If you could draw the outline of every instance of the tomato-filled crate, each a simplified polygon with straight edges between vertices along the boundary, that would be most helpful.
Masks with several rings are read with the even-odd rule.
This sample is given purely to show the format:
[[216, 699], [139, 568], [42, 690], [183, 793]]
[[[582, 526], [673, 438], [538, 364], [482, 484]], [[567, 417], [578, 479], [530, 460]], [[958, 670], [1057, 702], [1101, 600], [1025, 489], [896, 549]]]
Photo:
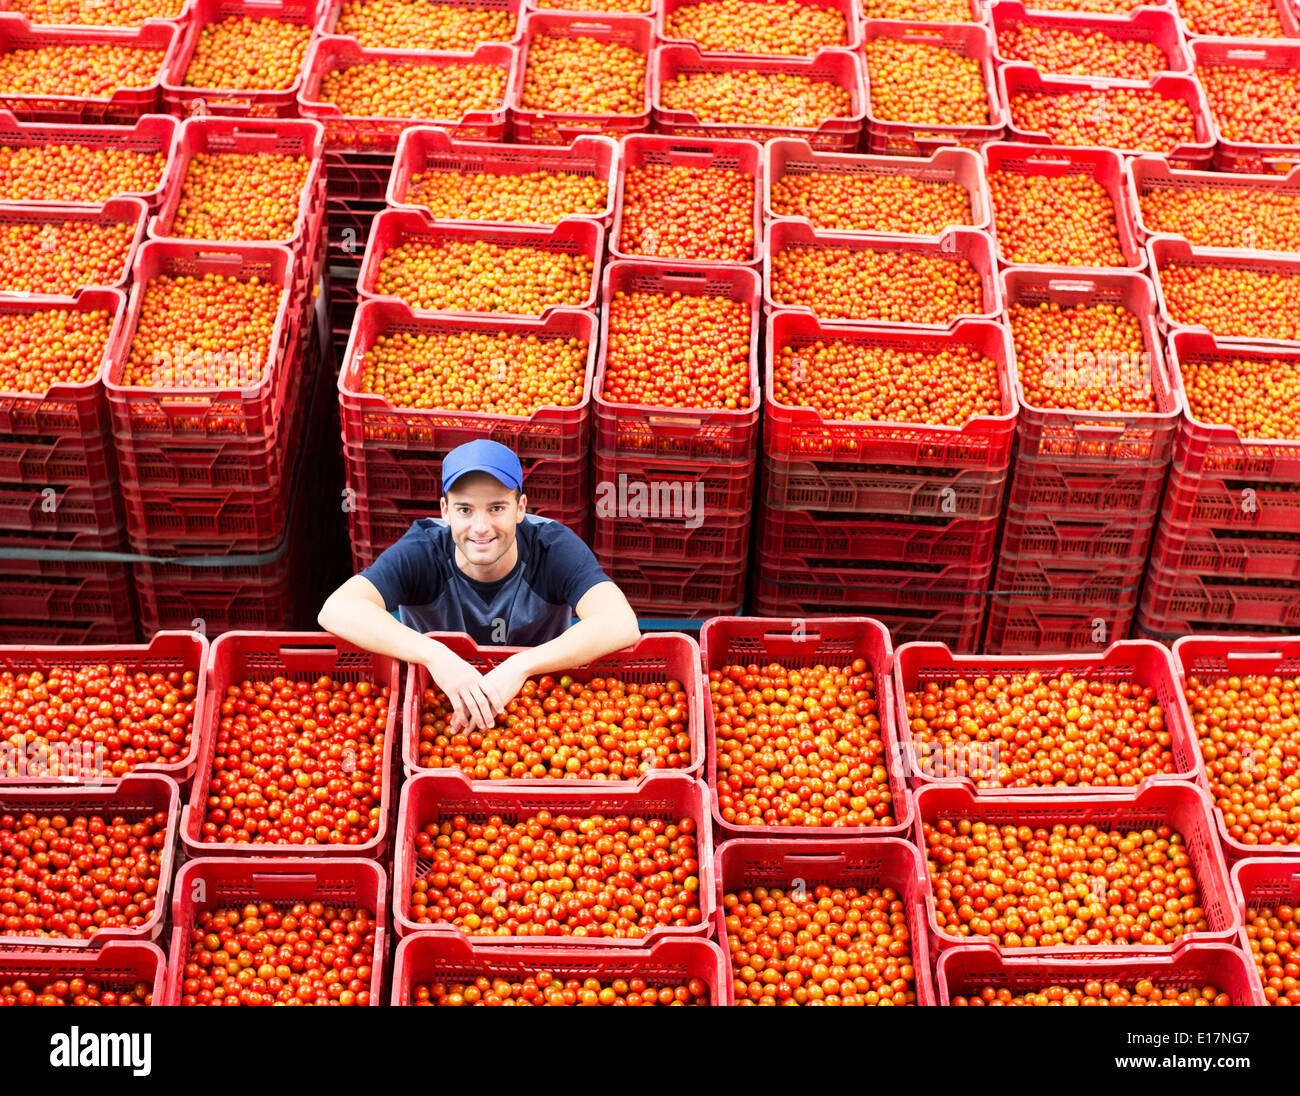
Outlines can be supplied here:
[[140, 198], [122, 196], [87, 209], [23, 202], [0, 203], [0, 232], [7, 236], [5, 248], [8, 261], [0, 278], [0, 295], [20, 295], [26, 298], [67, 299], [87, 288], [126, 289], [131, 277], [133, 262], [144, 237], [148, 210]]
[[[821, 49], [813, 58], [702, 54], [695, 45], [662, 45], [655, 50], [651, 63], [651, 90], [655, 130], [678, 138], [741, 139], [762, 143], [774, 138], [802, 138], [819, 151], [848, 153], [856, 150], [865, 124], [867, 101], [860, 60], [855, 52], [845, 49]], [[742, 98], [752, 99], [752, 109], [743, 115], [714, 109], [690, 96], [690, 89], [728, 81], [748, 81], [758, 86], [775, 81], [785, 92], [774, 91], [770, 100], [750, 93]], [[762, 113], [783, 101], [793, 101], [800, 111], [786, 120], [773, 120]], [[808, 98], [820, 88], [838, 104], [814, 112]], [[801, 81], [804, 90], [795, 94], [791, 81]]]
[[[585, 688], [596, 677], [607, 686], [611, 677], [636, 691], [654, 687], [655, 697], [645, 696], [646, 700], [657, 700], [668, 681], [678, 681], [686, 698], [684, 709], [675, 703], [665, 710], [665, 728], [681, 722], [683, 731], [663, 738], [663, 754], [650, 741], [621, 764], [634, 763], [634, 776], [575, 776], [576, 768], [561, 776], [475, 777], [474, 747], [461, 759], [464, 764], [431, 766], [424, 763], [438, 748], [450, 753], [451, 743], [437, 744], [439, 737], [450, 737], [450, 729], [440, 732], [435, 727], [451, 714], [440, 709], [445, 697], [432, 681], [426, 667], [412, 665], [406, 681], [402, 757], [408, 776], [431, 772], [444, 775], [463, 772], [477, 782], [486, 779], [491, 787], [557, 788], [627, 786], [669, 768], [666, 758], [686, 753], [672, 769], [696, 777], [704, 767], [706, 747], [705, 691], [701, 680], [699, 648], [694, 639], [679, 633], [644, 634], [633, 646], [615, 651], [589, 664], [559, 672], [531, 675], [531, 683], [545, 676], [557, 684], [562, 677], [571, 678], [570, 686], [556, 686], [571, 694], [574, 685]], [[525, 648], [477, 645], [469, 636], [458, 633], [430, 633], [430, 636], [484, 675]], [[551, 727], [551, 745], [560, 733], [559, 727]], [[597, 712], [607, 724], [616, 721], [603, 718], [608, 711], [598, 707]], [[570, 714], [582, 716], [577, 708], [564, 716], [566, 728]], [[686, 751], [680, 749], [683, 734], [689, 742]], [[508, 722], [500, 731], [509, 732], [512, 728]], [[539, 707], [547, 699], [538, 695]]]
[[[1300, 133], [1289, 107], [1278, 104], [1293, 101], [1300, 74], [1300, 34], [1296, 12], [1288, 0], [1276, 0], [1278, 10], [1286, 10], [1292, 27], [1285, 39], [1244, 41], [1228, 39], [1192, 38], [1190, 46], [1197, 76], [1209, 107], [1207, 114], [1210, 137], [1215, 141], [1213, 168], [1218, 171], [1287, 174], [1300, 164]], [[1235, 81], [1227, 75], [1233, 70], [1240, 72]]]
[[[707, 786], [680, 772], [653, 773], [631, 790], [615, 785], [569, 789], [504, 788], [475, 786], [461, 774], [424, 774], [408, 778], [402, 790], [393, 873], [394, 922], [399, 936], [428, 932], [497, 945], [534, 945], [544, 937], [548, 947], [576, 950], [595, 946], [642, 950], [662, 939], [709, 937], [715, 905], [713, 855]], [[452, 893], [475, 893], [474, 912], [447, 922], [431, 903], [455, 883], [455, 874], [443, 870], [451, 866], [428, 832], [446, 825], [452, 838], [498, 817], [506, 827], [530, 831], [532, 846], [520, 850], [519, 864], [530, 863], [530, 850], [549, 848], [558, 832], [579, 829], [579, 846], [596, 844], [583, 822], [597, 815], [606, 820], [600, 827], [606, 837], [623, 832], [645, 835], [673, 865], [671, 871], [652, 858], [641, 861], [632, 871], [640, 888], [649, 889], [643, 880], [652, 880], [660, 897], [649, 924], [622, 914], [633, 906], [618, 906], [619, 920], [604, 922], [613, 935], [596, 928], [593, 903], [556, 902], [548, 892], [524, 902], [536, 888], [496, 867], [488, 878], [492, 889]], [[528, 930], [511, 934], [481, 931], [489, 925]]]
[[[976, 793], [1041, 797], [1063, 794], [1129, 795], [1142, 784], [1196, 779], [1200, 769], [1200, 751], [1181, 704], [1180, 691], [1167, 648], [1145, 641], [1115, 642], [1101, 655], [958, 656], [941, 644], [904, 644], [897, 649], [893, 662], [894, 719], [898, 728], [908, 777], [914, 786], [962, 786]], [[1136, 743], [1128, 730], [1116, 731], [1102, 742], [1119, 755], [1144, 744], [1143, 756], [1158, 745], [1160, 756], [1150, 767], [1166, 766], [1166, 771], [1146, 773], [1133, 758], [1128, 780], [1116, 772], [1116, 783], [1045, 783], [1036, 778], [1027, 758], [1017, 756], [1026, 745], [1001, 733], [985, 741], [960, 728], [945, 728], [940, 711], [931, 723], [924, 714], [934, 702], [933, 686], [941, 695], [948, 689], [971, 689], [971, 682], [1009, 679], [1009, 685], [1032, 691], [1031, 678], [1048, 681], [1067, 678], [1087, 684], [1099, 711], [1109, 708], [1108, 699], [1130, 706], [1136, 701], [1124, 693], [1136, 690], [1151, 710], [1150, 743]], [[998, 723], [999, 733], [1018, 726], [1014, 712]], [[1077, 759], [1070, 768], [1087, 759], [1074, 751]]]
[[350, 37], [380, 48], [411, 48], [413, 36], [427, 49], [435, 51], [464, 51], [484, 42], [517, 43], [522, 33], [522, 16], [526, 0], [441, 0], [421, 7], [424, 23], [417, 34], [409, 22], [385, 19], [392, 12], [385, 0], [363, 0], [359, 3], [346, 0], [326, 0], [315, 25], [318, 36]]
[[[623, 138], [618, 166], [617, 199], [609, 243], [611, 258], [718, 264], [758, 265], [761, 261], [762, 236], [763, 150], [755, 141], [688, 139], [657, 135], [633, 134]], [[749, 222], [747, 247], [733, 239], [708, 238], [717, 225], [718, 205], [708, 209], [708, 198], [702, 194], [692, 223], [680, 219], [670, 226], [667, 222], [684, 207], [690, 209], [692, 180], [726, 174], [737, 183], [737, 194], [713, 199], [728, 208], [733, 200], [741, 215], [748, 206], [749, 217], [736, 216], [735, 228], [739, 232], [741, 220]], [[706, 240], [714, 254], [685, 253], [692, 242]], [[657, 176], [664, 176], [663, 189], [651, 197], [640, 193], [642, 187], [650, 190]], [[641, 206], [632, 206], [634, 196]]]
[[[104, 75], [96, 83], [88, 60], [71, 60], [64, 76], [85, 77], [37, 92], [0, 90], [0, 107], [24, 122], [67, 124], [111, 124], [126, 127], [155, 112], [159, 102], [163, 69], [175, 55], [179, 36], [179, 25], [157, 21], [140, 27], [81, 27], [74, 29], [32, 25], [21, 15], [0, 12], [0, 55], [73, 48], [83, 52], [103, 47], [126, 51], [134, 56], [133, 84], [104, 87]], [[38, 74], [47, 79], [54, 75], [34, 67], [27, 74], [28, 81]]]
[[[391, 299], [367, 299], [358, 308], [338, 382], [344, 443], [380, 457], [385, 450], [391, 458], [397, 449], [423, 454], [429, 460], [475, 438], [488, 437], [509, 446], [523, 460], [572, 461], [587, 455], [591, 429], [590, 409], [597, 340], [596, 318], [588, 311], [554, 310], [545, 319], [415, 314], [406, 303]], [[417, 373], [436, 366], [439, 341], [475, 335], [534, 341], [542, 348], [580, 343], [584, 348], [585, 365], [575, 403], [567, 406], [541, 406], [526, 416], [417, 406], [418, 399], [405, 404], [378, 392], [366, 391], [368, 372], [378, 349], [400, 346], [405, 341], [428, 339], [426, 357], [416, 356], [409, 367]]]
[[[1293, 979], [1286, 974], [1286, 965], [1293, 960], [1297, 933], [1294, 920], [1294, 908], [1300, 904], [1300, 862], [1290, 859], [1258, 856], [1238, 861], [1232, 868], [1233, 900], [1238, 904], [1242, 924], [1239, 945], [1254, 966], [1258, 985], [1266, 1005], [1295, 1004], [1300, 997]], [[1290, 952], [1283, 950], [1290, 944]]]
[[[812, 50], [801, 53], [790, 40], [798, 38], [798, 29], [783, 9], [766, 19], [767, 36], [738, 43], [733, 38], [728, 44], [734, 48], [708, 48], [709, 43], [691, 35], [692, 25], [711, 4], [699, 0], [650, 0], [656, 7], [655, 21], [657, 38], [662, 45], [694, 45], [706, 56], [749, 57], [806, 55], [821, 47], [856, 49], [861, 43], [861, 6], [853, 0], [807, 0], [799, 4], [809, 25], [802, 29], [809, 40], [816, 39], [817, 44]], [[700, 28], [720, 35], [727, 21], [719, 17], [711, 28]], [[755, 0], [755, 10], [776, 7], [774, 0]], [[815, 31], [808, 17], [815, 12], [820, 18]], [[734, 35], [743, 28], [727, 28]], [[684, 23], [680, 14], [689, 11]]]
[[[925, 901], [933, 954], [956, 945], [989, 941], [1005, 954], [1041, 958], [1106, 957], [1128, 954], [1174, 955], [1189, 943], [1232, 943], [1236, 938], [1242, 922], [1210, 814], [1210, 799], [1203, 789], [1185, 782], [1149, 786], [1124, 797], [1053, 794], [1033, 800], [1011, 795], [976, 796], [969, 788], [929, 786], [914, 793], [916, 812], [914, 839], [930, 866]], [[1174, 918], [1171, 924], [1129, 922], [1110, 912], [1129, 893], [1150, 897], [1158, 905], [1157, 896], [1104, 878], [1084, 899], [1093, 911], [1087, 920], [1063, 915], [1059, 931], [1042, 932], [1042, 921], [1023, 917], [1038, 910], [1016, 904], [1003, 911], [1000, 933], [989, 919], [977, 926], [978, 916], [962, 921], [963, 933], [952, 922], [961, 915], [955, 907], [940, 920], [938, 888], [945, 885], [945, 867], [958, 862], [958, 854], [942, 841], [967, 824], [989, 827], [1007, 842], [1010, 828], [1015, 828], [1014, 842], [994, 859], [994, 864], [1049, 838], [1034, 835], [1058, 830], [1063, 839], [1071, 827], [1094, 827], [1122, 857], [1179, 834], [1188, 873], [1180, 882], [1178, 909], [1162, 908]], [[1167, 850], [1153, 850], [1128, 866], [1167, 861]], [[1170, 929], [1162, 942], [1143, 939], [1147, 928]], [[1024, 932], [1006, 926], [1006, 916], [1014, 912]], [[1060, 935], [1060, 944], [1025, 943]], [[1171, 837], [1159, 837], [1161, 829], [1169, 830]]]
[[[732, 936], [731, 921], [742, 917], [743, 906], [730, 906], [726, 898], [761, 887], [780, 890], [797, 908], [820, 901], [823, 893], [833, 901], [835, 891], [855, 890], [873, 903], [871, 910], [889, 926], [872, 932], [873, 941], [884, 934], [893, 937], [884, 955], [870, 954], [882, 971], [870, 979], [870, 988], [862, 993], [861, 1004], [880, 1004], [879, 997], [888, 996], [891, 1004], [926, 1006], [936, 1004], [927, 938], [924, 866], [915, 848], [900, 838], [820, 840], [810, 841], [745, 837], [726, 841], [716, 851], [717, 894], [715, 920], [718, 940], [730, 963], [728, 1004], [756, 1004], [772, 996], [778, 1004], [824, 1003], [832, 992], [813, 978], [802, 982], [791, 992], [788, 982], [769, 983], [737, 958], [745, 944]], [[891, 962], [897, 966], [897, 976], [889, 980], [886, 972]], [[821, 941], [812, 939], [818, 950], [808, 949], [811, 958], [821, 954]], [[796, 939], [793, 957], [800, 957], [805, 945]], [[879, 892], [873, 899], [863, 892]]]
[[[558, 950], [546, 946], [498, 948], [472, 943], [461, 937], [421, 932], [400, 940], [395, 953], [390, 1005], [396, 1006], [452, 1006], [470, 1003], [455, 987], [470, 987], [487, 978], [497, 987], [504, 981], [513, 987], [506, 1000], [490, 1000], [495, 988], [474, 1004], [634, 1004], [654, 993], [658, 1004], [726, 1005], [727, 959], [714, 941], [699, 939], [662, 939], [643, 952], [610, 949]], [[586, 983], [593, 978], [602, 985], [594, 1000], [578, 1001], [577, 991], [571, 991], [561, 1000], [544, 1000], [537, 975], [558, 993], [567, 982]], [[647, 988], [618, 995], [613, 982], [644, 982]], [[606, 1000], [611, 993], [619, 999]], [[636, 992], [637, 1002], [629, 999]]]
[[[1004, 1004], [1000, 993], [1022, 999], [1020, 1003], [1051, 1005], [1089, 1003], [1100, 1005], [1151, 1003], [1155, 992], [1166, 995], [1203, 997], [1205, 988], [1219, 991], [1214, 996], [1194, 1003], [1234, 1006], [1253, 1006], [1265, 1004], [1249, 959], [1238, 947], [1219, 943], [1189, 943], [1173, 955], [1134, 957], [1092, 956], [1086, 959], [1056, 959], [1041, 957], [1020, 957], [985, 944], [959, 945], [943, 951], [934, 967], [938, 1006]], [[1066, 1002], [1061, 999], [1067, 993], [1084, 999]], [[1112, 985], [1119, 992], [1110, 997]], [[1139, 986], [1149, 995], [1144, 1000]], [[1027, 1002], [1025, 997], [1042, 998]]]
[[[297, 92], [297, 114], [318, 120], [325, 126], [327, 150], [346, 155], [327, 161], [327, 171], [333, 176], [332, 164], [345, 173], [352, 155], [385, 154], [389, 162], [375, 165], [384, 170], [389, 168], [402, 131], [413, 124], [436, 125], [446, 129], [455, 140], [492, 142], [505, 140], [507, 129], [507, 102], [518, 73], [518, 52], [512, 45], [484, 43], [468, 54], [422, 52], [406, 49], [365, 49], [353, 38], [317, 37], [308, 48], [302, 80]], [[424, 76], [432, 89], [444, 79], [441, 70], [458, 70], [482, 76], [486, 85], [476, 97], [447, 112], [454, 117], [403, 117], [390, 115], [387, 103], [358, 100], [356, 107], [343, 108], [332, 98], [333, 92], [374, 91], [363, 82], [359, 89], [351, 86], [358, 78], [347, 75], [354, 70], [372, 70], [373, 82], [386, 86], [388, 69], [426, 70], [431, 74]], [[365, 196], [382, 199], [388, 178], [385, 173], [368, 185], [366, 173], [352, 175], [352, 184]], [[375, 161], [363, 159], [359, 166], [368, 166]], [[486, 70], [495, 71], [489, 82]]]
[[[354, 977], [350, 981], [334, 980], [329, 989], [295, 997], [300, 1004], [378, 1006], [386, 1003], [384, 994], [388, 936], [388, 905], [387, 878], [383, 868], [369, 860], [348, 858], [260, 860], [220, 857], [204, 858], [187, 862], [177, 874], [171, 914], [172, 932], [167, 962], [166, 1005], [230, 1004], [224, 981], [208, 989], [201, 984], [211, 967], [195, 960], [199, 943], [207, 949], [209, 935], [198, 930], [202, 914], [227, 910], [242, 917], [252, 906], [264, 926], [269, 914], [276, 913], [282, 922], [299, 906], [306, 907], [300, 917], [318, 917], [328, 929], [325, 911], [332, 908], [339, 917], [351, 912], [349, 930], [362, 938], [355, 950], [344, 951], [345, 962], [334, 969], [340, 973], [350, 969]], [[240, 1004], [289, 1004], [287, 999], [243, 1000], [256, 991], [240, 987]], [[260, 958], [265, 964], [274, 954], [277, 966], [284, 964], [285, 951], [268, 944]], [[315, 955], [322, 946], [320, 936], [307, 942]], [[292, 969], [283, 982], [295, 981]], [[311, 912], [316, 903], [322, 907], [318, 915]]]
[[[190, 857], [226, 856], [243, 858], [348, 856], [375, 860], [389, 848], [393, 761], [400, 703], [400, 662], [383, 656], [373, 655], [324, 633], [226, 632], [213, 643], [200, 749], [192, 792], [181, 817], [181, 842]], [[231, 688], [241, 689], [244, 682], [271, 682], [284, 679], [277, 689], [326, 693], [325, 705], [353, 704], [339, 693], [364, 688], [360, 721], [344, 744], [333, 740], [338, 756], [307, 766], [305, 757], [292, 771], [296, 789], [325, 787], [327, 771], [335, 781], [346, 776], [369, 786], [354, 794], [356, 820], [345, 818], [335, 841], [329, 833], [307, 839], [305, 821], [301, 841], [222, 841], [210, 811], [219, 809], [227, 822], [233, 806], [221, 806], [222, 793], [212, 787], [222, 722], [231, 721], [232, 742], [239, 742], [247, 702], [227, 694]], [[317, 685], [326, 676], [336, 684], [333, 692]], [[387, 692], [383, 714], [372, 700], [381, 698]], [[268, 831], [251, 819], [261, 837]], [[362, 808], [369, 810], [369, 820], [360, 813]], [[377, 710], [365, 715], [367, 706]]]
[[[43, 1005], [159, 1006], [163, 1004], [166, 978], [164, 953], [157, 945], [143, 941], [117, 939], [108, 941], [95, 951], [79, 953], [58, 949], [46, 951], [15, 949], [0, 953], [0, 985], [11, 987], [21, 980], [33, 999], [25, 1000], [23, 991], [14, 990], [16, 999], [4, 1004]], [[75, 980], [83, 981], [82, 993], [74, 995], [68, 984]]]
[[[0, 789], [0, 826], [11, 835], [26, 825], [21, 821], [30, 814], [38, 821], [60, 815], [72, 821], [102, 819], [105, 825], [143, 828], [146, 832], [132, 837], [139, 842], [139, 855], [149, 862], [144, 874], [156, 887], [146, 894], [143, 878], [134, 894], [113, 890], [112, 896], [129, 899], [125, 906], [104, 907], [99, 896], [91, 896], [95, 909], [83, 909], [76, 915], [77, 935], [69, 934], [67, 925], [44, 926], [36, 913], [6, 916], [0, 924], [0, 949], [58, 949], [62, 954], [91, 952], [109, 940], [156, 941], [163, 931], [172, 876], [179, 805], [179, 788], [168, 776], [153, 774], [130, 774], [108, 785]], [[6, 870], [3, 877], [5, 887], [27, 886], [29, 892], [46, 893], [50, 884], [19, 880], [20, 873]], [[38, 872], [37, 881], [53, 874], [47, 868]], [[88, 883], [88, 873], [80, 876]]]
[[[150, 760], [126, 759], [114, 763], [89, 731], [82, 736], [50, 738], [18, 729], [18, 724], [5, 726], [4, 764], [0, 766], [0, 786], [47, 784], [66, 785], [69, 779], [87, 783], [104, 783], [133, 774], [161, 774], [186, 787], [196, 764], [205, 698], [209, 646], [206, 637], [192, 632], [165, 631], [154, 634], [145, 645], [53, 646], [31, 645], [0, 647], [0, 673], [20, 676], [39, 672], [48, 684], [51, 674], [75, 673], [89, 668], [123, 666], [127, 675], [192, 675], [191, 683], [175, 682], [181, 704], [169, 717], [160, 713], [157, 721], [147, 718], [123, 723], [129, 750], [149, 748], [129, 744], [137, 735], [146, 738], [141, 726], [157, 722], [147, 733], [160, 739]], [[136, 693], [131, 703], [140, 702]]]
[[[761, 395], [758, 364], [760, 280], [754, 271], [738, 267], [709, 267], [685, 263], [622, 260], [609, 263], [603, 274], [600, 349], [593, 388], [595, 445], [605, 456], [652, 461], [752, 462], [757, 452]], [[748, 310], [748, 362], [745, 404], [734, 408], [655, 405], [612, 401], [607, 395], [611, 355], [616, 349], [620, 357], [629, 351], [611, 342], [612, 310], [618, 297], [649, 294], [666, 299], [681, 297], [720, 298]], [[645, 336], [643, 327], [634, 333], [623, 332], [622, 337], [635, 344]]]
[[[701, 650], [706, 679], [706, 714], [710, 752], [708, 775], [714, 819], [723, 835], [750, 837], [828, 838], [854, 836], [904, 836], [912, 825], [911, 803], [901, 767], [893, 717], [890, 674], [893, 651], [888, 630], [876, 620], [860, 616], [831, 616], [812, 619], [716, 617], [706, 622], [701, 631]], [[806, 674], [817, 666], [842, 667], [855, 676], [872, 678], [869, 691], [860, 683], [857, 691], [871, 693], [856, 701], [844, 734], [870, 717], [878, 726], [865, 728], [871, 742], [868, 756], [871, 766], [884, 769], [883, 775], [871, 773], [873, 794], [865, 804], [849, 805], [855, 811], [885, 809], [885, 817], [862, 825], [817, 825], [805, 822], [767, 820], [759, 824], [741, 821], [735, 808], [723, 802], [723, 782], [730, 784], [732, 796], [748, 786], [738, 774], [735, 784], [723, 775], [722, 745], [713, 675], [733, 666], [764, 668], [776, 664], [793, 673]], [[745, 735], [738, 729], [727, 768], [743, 753]], [[859, 675], [850, 669], [859, 659], [867, 665]]]
[[[949, 226], [967, 227], [987, 232], [992, 230], [992, 208], [982, 159], [977, 152], [962, 148], [940, 148], [925, 157], [859, 155], [816, 151], [805, 139], [779, 138], [768, 141], [764, 151], [764, 214], [766, 219], [801, 219], [817, 230], [938, 236]], [[829, 199], [814, 188], [825, 186], [829, 191], [836, 180], [855, 197], [860, 189], [876, 184], [870, 207], [872, 216], [846, 224], [844, 214], [832, 204], [823, 210], [818, 207]], [[901, 207], [888, 208], [890, 191], [901, 190], [925, 202], [925, 212], [908, 211]], [[908, 212], [912, 221], [889, 220]], [[945, 202], [940, 199], [945, 193], [953, 200]], [[965, 192], [958, 200], [955, 191]]]
[[[399, 140], [386, 195], [387, 207], [418, 212], [434, 220], [495, 224], [552, 224], [571, 217], [595, 220], [608, 229], [613, 220], [622, 153], [620, 144], [609, 137], [593, 135], [576, 137], [568, 146], [489, 145], [455, 140], [442, 128], [414, 125], [404, 130]], [[539, 177], [548, 178], [569, 197], [570, 188], [584, 187], [581, 193], [571, 195], [571, 204], [562, 211], [557, 207], [544, 221], [528, 215], [544, 197]], [[511, 214], [499, 192], [524, 183], [529, 188], [517, 199], [528, 211]], [[473, 187], [475, 204], [468, 208], [456, 204], [470, 201], [459, 188], [466, 185]], [[438, 199], [436, 210], [430, 205], [435, 195]]]

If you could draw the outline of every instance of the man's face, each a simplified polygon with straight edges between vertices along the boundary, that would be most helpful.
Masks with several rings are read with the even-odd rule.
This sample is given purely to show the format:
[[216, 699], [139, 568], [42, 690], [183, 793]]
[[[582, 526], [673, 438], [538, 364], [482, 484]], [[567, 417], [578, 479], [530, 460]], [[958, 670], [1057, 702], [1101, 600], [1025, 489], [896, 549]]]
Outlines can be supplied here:
[[448, 522], [454, 542], [471, 565], [484, 568], [493, 566], [508, 553], [515, 542], [517, 525], [524, 520], [526, 512], [526, 497], [505, 486], [488, 473], [475, 472], [466, 474], [457, 480], [441, 501], [441, 516]]

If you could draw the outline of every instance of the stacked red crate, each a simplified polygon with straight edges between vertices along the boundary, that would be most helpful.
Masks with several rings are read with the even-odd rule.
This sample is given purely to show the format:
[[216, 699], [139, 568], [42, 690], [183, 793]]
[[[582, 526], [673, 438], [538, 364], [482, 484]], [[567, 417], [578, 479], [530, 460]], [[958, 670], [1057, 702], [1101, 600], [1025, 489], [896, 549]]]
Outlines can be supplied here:
[[[993, 257], [988, 193], [979, 157], [963, 149], [944, 150], [927, 159], [819, 154], [799, 142], [777, 141], [768, 147], [766, 297], [768, 306], [762, 506], [759, 511], [760, 549], [753, 590], [753, 610], [771, 615], [870, 612], [902, 639], [940, 639], [971, 651], [977, 646], [1016, 418], [1014, 378]], [[925, 313], [904, 287], [950, 274], [965, 290], [951, 294], [947, 310]], [[945, 397], [942, 380], [928, 372], [947, 358], [959, 379]], [[836, 264], [841, 273], [816, 282], [818, 264]], [[959, 413], [942, 404], [980, 390]], [[879, 378], [861, 392], [852, 389], [866, 375]]]
[[[458, 141], [501, 142], [508, 136], [507, 101], [517, 76], [518, 3], [490, 0], [473, 8], [495, 16], [482, 23], [466, 23], [459, 5], [437, 5], [420, 15], [423, 36], [454, 52], [431, 52], [387, 21], [381, 5], [370, 18], [365, 5], [349, 8], [344, 21], [340, 3], [321, 5], [316, 38], [309, 49], [297, 98], [298, 114], [317, 119], [326, 126], [326, 162], [330, 331], [336, 360], [340, 365], [358, 303], [356, 283], [375, 216], [382, 211], [401, 133], [416, 124], [437, 125]], [[380, 94], [374, 86], [386, 87], [390, 67], [407, 74], [412, 96], [423, 97], [421, 108], [397, 100], [398, 91]], [[457, 72], [472, 76], [480, 86], [458, 92], [453, 83]]]
[[0, 387], [0, 635], [52, 643], [131, 642], [137, 637], [130, 565], [113, 555], [125, 551], [125, 518], [101, 372], [120, 353], [131, 265], [150, 212], [156, 209], [167, 181], [176, 128], [173, 120], [152, 115], [121, 126], [20, 123], [11, 114], [0, 114], [0, 141], [6, 181], [0, 189], [0, 217], [9, 257], [0, 280], [0, 325], [14, 354]]
[[[1256, 310], [1251, 285], [1272, 279], [1282, 289], [1296, 282], [1297, 261], [1280, 218], [1251, 222], [1239, 234], [1229, 227], [1218, 247], [1206, 248], [1206, 238], [1151, 237], [1148, 248], [1159, 291], [1173, 386], [1187, 406], [1180, 428], [1158, 530], [1149, 561], [1139, 623], [1147, 634], [1169, 640], [1193, 631], [1291, 633], [1300, 622], [1300, 437], [1295, 436], [1288, 379], [1300, 358], [1296, 333], [1285, 328], [1291, 311]], [[1139, 161], [1133, 168], [1134, 187], [1142, 194], [1172, 184], [1194, 201], [1187, 188], [1209, 186], [1249, 210], [1255, 201], [1296, 202], [1293, 184], [1285, 177], [1235, 176], [1225, 186], [1212, 177], [1153, 173]], [[1185, 287], [1210, 277], [1238, 298], [1214, 312], [1198, 312]], [[1215, 394], [1223, 386], [1244, 396], [1228, 403]], [[1257, 402], [1260, 390], [1271, 394]]]
[[[738, 612], [744, 600], [761, 394], [758, 365], [761, 283], [754, 266], [761, 256], [761, 148], [749, 142], [633, 136], [625, 140], [610, 253], [618, 258], [606, 270], [602, 292], [601, 347], [594, 388], [594, 548], [598, 559], [641, 616], [696, 617]], [[696, 210], [672, 196], [730, 177], [737, 191], [734, 238], [712, 238]]]
[[[305, 472], [315, 459], [319, 398], [316, 299], [323, 249], [324, 191], [321, 126], [306, 120], [268, 121], [207, 117], [188, 120], [180, 130], [174, 172], [137, 262], [121, 352], [105, 376], [132, 552], [151, 558], [137, 565], [136, 582], [145, 632], [165, 627], [201, 627], [212, 633], [239, 627], [267, 627], [296, 619], [312, 599], [302, 578], [311, 541], [305, 526], [309, 493], [320, 488]], [[165, 279], [190, 276], [268, 282], [281, 288], [275, 327], [266, 347], [215, 352], [180, 333], [175, 346], [155, 349], [149, 361], [132, 351], [142, 313], [157, 317]], [[296, 207], [283, 218], [291, 227], [279, 238], [250, 241], [203, 239], [203, 235], [233, 236], [243, 229], [210, 222], [203, 195], [217, 171], [251, 170], [249, 156], [290, 162], [296, 169]]]

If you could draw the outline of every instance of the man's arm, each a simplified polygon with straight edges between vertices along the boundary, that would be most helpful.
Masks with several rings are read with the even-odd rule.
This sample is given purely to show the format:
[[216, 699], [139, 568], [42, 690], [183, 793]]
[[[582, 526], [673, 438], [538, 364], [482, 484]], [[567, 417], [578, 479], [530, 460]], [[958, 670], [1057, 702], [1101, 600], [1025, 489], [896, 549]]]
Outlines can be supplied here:
[[343, 584], [327, 599], [318, 616], [318, 624], [327, 631], [365, 650], [425, 666], [437, 684], [448, 696], [457, 715], [471, 724], [486, 729], [493, 725], [495, 712], [483, 688], [483, 675], [444, 645], [403, 624], [391, 615], [379, 590], [364, 576], [356, 575]]
[[522, 650], [492, 669], [484, 678], [484, 689], [495, 709], [500, 712], [518, 693], [528, 677], [585, 665], [612, 652], [634, 644], [641, 636], [637, 617], [616, 583], [605, 581], [592, 586], [581, 598], [575, 608], [579, 621], [558, 637], [536, 647]]

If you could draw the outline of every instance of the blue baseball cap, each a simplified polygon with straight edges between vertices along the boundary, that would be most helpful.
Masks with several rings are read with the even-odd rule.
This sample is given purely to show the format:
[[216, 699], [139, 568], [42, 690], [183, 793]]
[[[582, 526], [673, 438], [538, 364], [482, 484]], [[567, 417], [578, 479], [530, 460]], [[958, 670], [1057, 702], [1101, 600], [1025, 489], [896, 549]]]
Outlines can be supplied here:
[[467, 473], [479, 471], [488, 473], [509, 488], [522, 490], [522, 466], [516, 454], [504, 445], [487, 439], [479, 439], [461, 445], [449, 452], [442, 462], [442, 483], [444, 495], [456, 481]]

